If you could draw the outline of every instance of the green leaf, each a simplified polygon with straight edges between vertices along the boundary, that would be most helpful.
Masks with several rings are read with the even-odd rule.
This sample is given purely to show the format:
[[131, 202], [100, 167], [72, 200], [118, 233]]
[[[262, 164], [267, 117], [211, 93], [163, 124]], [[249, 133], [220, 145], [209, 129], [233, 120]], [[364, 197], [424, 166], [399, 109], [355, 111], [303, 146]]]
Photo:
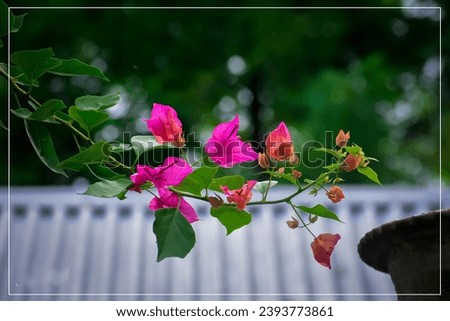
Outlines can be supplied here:
[[58, 110], [55, 114], [55, 116], [56, 116], [66, 121], [66, 122], [70, 122], [74, 120], [67, 114], [63, 112], [59, 111]]
[[71, 106], [69, 109], [69, 116], [73, 119], [85, 130], [89, 132], [94, 128], [106, 121], [109, 117], [108, 113], [102, 111], [92, 110], [83, 110], [78, 108], [78, 106]]
[[99, 197], [108, 198], [116, 197], [126, 191], [128, 187], [132, 184], [131, 180], [127, 178], [123, 178], [115, 180], [106, 180], [89, 185], [86, 192], [82, 195], [87, 195]]
[[[8, 19], [8, 6], [4, 1], [0, 1], [0, 37], [7, 35], [8, 31], [7, 25]], [[23, 23], [23, 18], [24, 18], [26, 14], [20, 15], [18, 16], [14, 15], [11, 11], [10, 16], [10, 27], [9, 29], [11, 33], [18, 32]]]
[[52, 119], [54, 115], [58, 113], [58, 112], [66, 107], [62, 101], [60, 100], [51, 99], [39, 107], [33, 112], [26, 108], [11, 109], [11, 112], [15, 115], [21, 118], [31, 120], [48, 122], [53, 123], [59, 123]]
[[117, 180], [117, 179], [125, 177], [125, 175], [123, 174], [119, 174], [115, 172], [109, 168], [100, 164], [89, 164], [91, 165], [86, 165], [86, 167], [92, 175], [101, 180]]
[[[264, 195], [268, 189], [276, 185], [277, 183], [278, 185], [278, 181], [272, 180], [270, 181], [269, 180], [265, 181], [257, 182], [255, 186], [254, 187], [257, 191]], [[270, 183], [270, 187], [269, 186]]]
[[[28, 78], [27, 78], [19, 67], [11, 65], [9, 71], [12, 78], [14, 78], [15, 82], [22, 85], [30, 85]], [[8, 72], [8, 67], [5, 63], [0, 63], [0, 68], [4, 70], [6, 72]], [[39, 84], [35, 79], [31, 85], [36, 86], [36, 88]]]
[[0, 119], [0, 127], [6, 130], [8, 130], [8, 129]]
[[73, 156], [59, 163], [59, 167], [70, 169], [76, 171], [80, 171], [84, 165], [89, 164], [98, 164], [104, 161], [108, 160], [111, 153], [109, 144], [105, 142], [97, 142], [95, 144]]
[[328, 209], [322, 205], [319, 204], [313, 207], [299, 206], [295, 206], [298, 208], [307, 213], [326, 218], [332, 219], [343, 223], [336, 214]]
[[75, 100], [75, 104], [82, 110], [99, 110], [108, 108], [113, 106], [119, 103], [120, 99], [119, 92], [103, 96], [96, 96], [90, 95], [79, 97]]
[[252, 215], [245, 211], [240, 210], [235, 207], [227, 206], [223, 206], [218, 208], [211, 208], [210, 212], [212, 216], [217, 218], [225, 227], [227, 231], [227, 236], [235, 230], [240, 228], [250, 223], [252, 219]]
[[327, 166], [323, 166], [323, 168], [329, 170], [327, 171], [332, 171], [337, 169], [341, 166], [340, 165], [339, 163], [334, 163], [332, 164]]
[[29, 85], [34, 85], [38, 82], [36, 80], [46, 72], [55, 68], [62, 63], [52, 57], [54, 56], [53, 52], [51, 48], [45, 48], [47, 49], [36, 50], [32, 50], [16, 52], [11, 54], [11, 60], [15, 65], [21, 69], [23, 73], [25, 78]]
[[40, 106], [39, 106], [37, 110], [32, 113], [28, 118], [28, 119], [33, 120], [43, 121], [52, 119], [56, 112], [66, 108], [66, 107], [62, 100], [52, 99], [46, 102]]
[[243, 177], [239, 175], [234, 175], [230, 176], [225, 176], [218, 178], [213, 179], [211, 183], [208, 187], [208, 189], [216, 191], [222, 192], [220, 186], [227, 186], [231, 190], [238, 189], [242, 187], [245, 181], [244, 177]]
[[3, 1], [0, 1], [0, 37], [1, 37], [5, 36], [8, 32], [8, 28], [7, 24], [8, 18], [8, 8], [7, 4]]
[[281, 173], [277, 171], [271, 171], [267, 170], [269, 171], [265, 171], [274, 177], [279, 178], [280, 178], [284, 179], [295, 185], [297, 185], [297, 179], [294, 178], [291, 174]]
[[41, 161], [50, 169], [56, 173], [61, 174], [67, 177], [66, 173], [63, 170], [59, 165], [59, 160], [55, 149], [49, 132], [46, 127], [42, 124], [38, 122], [34, 121], [29, 121], [25, 120], [25, 128], [31, 143]]
[[362, 152], [362, 148], [359, 146], [356, 145], [352, 146], [345, 146], [345, 149], [350, 153], [354, 155], [357, 155], [361, 153]]
[[364, 175], [374, 182], [380, 185], [382, 185], [378, 178], [378, 176], [377, 174], [372, 168], [368, 167], [358, 167], [357, 169], [359, 173], [363, 174]]
[[118, 153], [129, 152], [131, 149], [132, 151], [131, 144], [117, 143], [111, 143], [112, 151], [113, 152]]
[[11, 109], [11, 113], [12, 113], [18, 117], [25, 119], [27, 119], [31, 116], [32, 112], [28, 109], [26, 108], [19, 108], [17, 109]]
[[110, 81], [99, 68], [89, 65], [77, 59], [70, 59], [68, 60], [56, 58], [54, 59], [62, 63], [61, 64], [48, 72], [58, 75], [65, 76], [93, 76], [101, 79], [106, 81]]
[[132, 136], [130, 142], [138, 157], [142, 154], [150, 150], [163, 147], [163, 144], [161, 144], [157, 142], [155, 137], [150, 135], [144, 136], [142, 135]]
[[158, 209], [155, 213], [156, 218], [153, 227], [153, 231], [156, 236], [158, 251], [157, 260], [158, 262], [168, 257], [177, 257], [184, 258], [191, 250], [194, 247], [196, 240], [194, 231], [191, 225], [179, 211], [175, 208]]
[[184, 179], [180, 185], [174, 187], [176, 190], [190, 193], [192, 194], [201, 196], [201, 191], [208, 188], [213, 178], [216, 174], [219, 168], [215, 167], [201, 167], [196, 170], [190, 174]]
[[16, 16], [12, 14], [11, 13], [10, 24], [10, 32], [13, 33], [18, 32], [20, 29], [22, 27], [24, 18], [27, 14], [27, 13], [24, 14]]
[[324, 152], [330, 154], [335, 157], [339, 159], [341, 158], [341, 155], [336, 150], [324, 148], [314, 148], [315, 151], [320, 152]]

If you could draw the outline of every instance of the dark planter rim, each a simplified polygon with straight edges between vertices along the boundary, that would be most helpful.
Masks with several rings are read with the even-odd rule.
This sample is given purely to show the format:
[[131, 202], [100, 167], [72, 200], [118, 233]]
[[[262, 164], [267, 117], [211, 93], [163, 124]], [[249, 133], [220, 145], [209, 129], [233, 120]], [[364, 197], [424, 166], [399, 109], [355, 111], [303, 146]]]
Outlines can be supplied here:
[[[439, 223], [441, 222], [442, 234], [447, 233], [450, 228], [450, 209], [442, 209], [428, 212], [407, 218], [386, 223], [366, 233], [360, 241], [358, 245], [358, 252], [360, 257], [363, 262], [377, 270], [385, 273], [389, 273], [388, 268], [388, 259], [392, 250], [395, 248], [399, 239], [405, 240], [413, 242], [417, 240], [422, 242], [426, 239], [431, 242], [439, 240]], [[425, 237], [421, 232], [430, 230]]]

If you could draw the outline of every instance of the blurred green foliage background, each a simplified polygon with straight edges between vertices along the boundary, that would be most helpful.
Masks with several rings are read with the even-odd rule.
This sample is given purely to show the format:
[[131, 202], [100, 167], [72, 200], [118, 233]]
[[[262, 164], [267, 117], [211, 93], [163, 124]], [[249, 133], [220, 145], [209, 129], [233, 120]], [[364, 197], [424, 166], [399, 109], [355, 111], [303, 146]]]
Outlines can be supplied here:
[[[444, 181], [450, 181], [450, 149], [448, 72], [449, 36], [448, 11], [442, 7], [442, 128], [439, 124], [440, 11], [436, 9], [153, 9], [14, 9], [15, 15], [27, 13], [21, 31], [11, 36], [11, 51], [52, 47], [58, 58], [76, 58], [100, 67], [110, 79], [109, 83], [93, 78], [78, 77], [66, 78], [46, 74], [40, 81], [40, 87], [33, 89], [33, 95], [42, 101], [52, 98], [62, 99], [69, 107], [79, 95], [104, 94], [120, 90], [122, 103], [111, 109], [112, 121], [99, 128], [95, 138], [122, 141], [124, 131], [132, 135], [148, 133], [143, 118], [148, 118], [152, 102], [170, 105], [177, 110], [187, 134], [195, 132], [195, 139], [206, 140], [217, 123], [229, 120], [238, 112], [241, 118], [241, 137], [258, 142], [283, 119], [293, 135], [297, 151], [304, 151], [311, 140], [326, 144], [326, 132], [332, 131], [334, 136], [340, 128], [351, 131], [352, 141], [363, 147], [367, 155], [377, 157], [381, 163], [372, 165], [384, 184], [395, 183], [428, 184], [439, 179], [439, 158], [442, 151], [442, 174]], [[69, 184], [76, 176], [67, 179], [52, 173], [40, 162], [28, 140], [21, 120], [12, 115], [10, 124], [11, 142], [11, 185]], [[70, 156], [75, 147], [68, 131], [55, 125], [52, 131], [60, 160]], [[7, 3], [12, 6], [92, 6], [100, 4], [84, 0], [35, 2], [30, 0]], [[385, 1], [365, 1], [364, 6], [395, 6], [420, 4], [420, 1]], [[283, 1], [278, 6], [318, 6], [326, 4], [316, 1]], [[141, 4], [148, 6], [184, 6], [185, 2], [152, 1]], [[259, 1], [226, 2], [226, 6], [274, 5]], [[0, 182], [7, 183], [7, 158], [2, 156]], [[137, 6], [137, 1], [108, 2], [108, 6]], [[6, 102], [7, 84], [3, 78], [0, 82], [0, 98]], [[368, 182], [363, 176], [354, 174], [349, 176], [348, 182]], [[7, 146], [7, 132], [2, 130], [0, 136], [3, 146]], [[3, 107], [0, 117], [6, 123], [8, 109]], [[1, 53], [1, 61], [6, 61], [7, 54], [5, 46]], [[212, 6], [210, 1], [194, 3], [198, 6]], [[318, 155], [302, 154], [304, 160]], [[434, 5], [444, 5], [443, 1], [433, 1]], [[439, 145], [442, 130], [442, 149]]]

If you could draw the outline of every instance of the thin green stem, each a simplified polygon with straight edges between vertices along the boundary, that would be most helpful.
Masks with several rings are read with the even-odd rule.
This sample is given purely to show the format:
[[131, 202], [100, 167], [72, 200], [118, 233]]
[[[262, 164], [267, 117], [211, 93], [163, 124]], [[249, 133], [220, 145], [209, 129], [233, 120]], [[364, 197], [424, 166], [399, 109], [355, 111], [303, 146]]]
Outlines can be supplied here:
[[310, 230], [308, 226], [303, 219], [297, 209], [291, 201], [288, 202], [288, 203], [293, 209], [299, 219], [303, 225], [303, 226], [314, 238], [315, 239], [316, 237], [314, 233]]
[[262, 198], [262, 201], [266, 201], [266, 199], [268, 195], [269, 189], [271, 188], [271, 184], [272, 178], [273, 177], [272, 174], [270, 174], [269, 179], [269, 183], [267, 189], [264, 194]]
[[112, 156], [109, 156], [109, 162], [116, 166], [130, 171], [130, 172], [134, 172], [133, 171], [132, 167], [127, 166], [116, 159]]
[[22, 106], [18, 97], [17, 93], [15, 92], [14, 91], [14, 96], [16, 103], [19, 108], [22, 108]]
[[14, 89], [22, 95], [25, 96], [31, 101], [38, 106], [40, 106], [40, 103], [27, 92], [18, 86], [18, 85], [14, 79], [5, 71], [1, 68], [0, 69], [0, 74], [10, 82]]
[[286, 202], [288, 203], [295, 197], [312, 186], [314, 185], [321, 179], [325, 176], [330, 174], [332, 172], [330, 171], [320, 175], [317, 179], [308, 184], [303, 187], [299, 187], [297, 191], [290, 195], [284, 198], [276, 200], [268, 201], [259, 201], [251, 202], [247, 203], [247, 205], [251, 205], [270, 204], [277, 204]]
[[204, 161], [208, 156], [209, 155], [207, 155], [203, 156], [200, 160], [198, 160], [190, 166], [194, 167], [199, 163], [201, 163], [201, 165]]
[[[20, 87], [18, 85], [14, 79], [7, 73], [2, 69], [0, 67], [0, 72], [4, 78], [5, 77], [10, 82], [13, 87], [15, 91], [24, 96], [37, 106], [39, 106], [43, 105], [39, 102], [27, 92]], [[92, 144], [95, 144], [92, 140], [77, 129], [69, 122], [55, 115], [52, 117], [57, 121], [67, 126], [80, 137], [84, 140]]]
[[169, 187], [169, 190], [175, 193], [180, 196], [188, 197], [204, 201], [209, 202], [208, 198], [205, 196], [201, 196], [185, 192], [179, 191], [172, 187]]
[[[290, 195], [284, 198], [276, 200], [266, 201], [268, 200], [262, 201], [256, 201], [247, 203], [247, 205], [253, 205], [272, 204], [287, 203], [292, 204], [290, 201], [296, 196], [315, 184], [318, 181], [324, 177], [324, 176], [329, 175], [330, 172], [326, 172], [318, 177], [318, 178], [309, 184], [302, 188], [299, 188], [297, 191]], [[176, 189], [172, 187], [168, 189], [180, 196], [188, 197], [201, 200], [204, 201], [209, 202], [208, 198], [205, 196], [201, 196], [181, 191], [176, 190]], [[224, 206], [228, 206], [232, 204], [224, 204]]]
[[72, 125], [72, 123], [65, 120], [55, 115], [53, 117], [54, 119], [62, 124], [66, 125], [68, 127], [81, 138], [87, 142], [93, 145], [94, 143], [91, 139], [84, 134]]
[[[14, 78], [10, 76], [7, 72], [0, 68], [0, 74], [6, 79], [10, 82], [15, 92], [14, 94], [16, 98], [19, 108], [21, 107], [20, 102], [17, 97], [17, 93], [24, 96], [36, 106], [38, 107], [42, 105], [40, 102], [30, 95], [30, 91], [26, 91], [21, 88], [16, 82]], [[58, 122], [66, 126], [74, 133], [79, 137], [85, 141], [92, 145], [95, 144], [93, 140], [87, 136], [75, 127], [74, 127], [72, 123], [61, 118], [53, 114], [53, 119]], [[127, 166], [116, 160], [113, 156], [109, 156], [110, 162], [116, 166], [129, 170], [131, 170], [131, 168]], [[75, 143], [79, 146], [78, 142]]]

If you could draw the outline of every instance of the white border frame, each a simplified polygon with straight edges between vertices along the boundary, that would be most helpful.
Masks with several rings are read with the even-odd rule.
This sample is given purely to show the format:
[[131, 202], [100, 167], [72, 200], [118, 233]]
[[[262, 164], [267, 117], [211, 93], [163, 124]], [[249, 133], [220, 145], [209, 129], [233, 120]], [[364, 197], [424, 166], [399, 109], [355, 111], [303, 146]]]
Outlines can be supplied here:
[[[429, 9], [439, 10], [439, 207], [442, 208], [442, 10], [441, 6], [429, 7], [406, 6], [386, 7], [388, 6], [377, 7], [364, 7], [360, 6], [350, 7], [340, 7], [336, 6], [328, 7], [274, 7], [270, 6], [248, 7], [228, 7], [224, 6], [216, 7], [119, 7], [75, 7], [71, 6], [67, 7], [53, 6], [43, 7], [17, 7], [13, 6], [8, 8], [8, 16], [7, 20], [8, 26], [8, 74], [10, 74], [10, 68], [11, 64], [10, 57], [11, 50], [10, 29], [11, 10], [19, 9], [42, 10], [78, 10], [83, 9], [106, 10], [177, 10], [181, 9], [186, 10], [303, 10], [307, 9], [314, 10], [366, 10], [377, 9], [381, 10], [424, 9], [431, 10]], [[442, 292], [442, 216], [440, 216], [439, 224], [440, 256], [440, 274], [439, 281], [440, 287], [439, 294], [435, 293], [404, 293], [393, 294], [379, 293], [230, 293], [226, 294], [218, 293], [184, 293], [180, 294], [172, 293], [160, 293], [156, 294], [150, 293], [58, 293], [11, 293], [11, 183], [10, 159], [11, 153], [11, 132], [9, 129], [7, 135], [8, 140], [7, 155], [8, 170], [7, 177], [8, 186], [7, 195], [8, 250], [8, 296], [52, 296], [56, 297], [65, 296], [83, 296], [88, 297], [111, 296], [157, 296], [227, 296], [256, 296], [260, 297], [267, 296], [289, 296], [293, 297], [310, 296], [338, 296], [349, 297], [356, 296], [360, 297], [369, 296], [377, 296], [392, 297], [397, 295], [408, 296], [440, 296]], [[8, 80], [8, 109], [11, 105], [11, 84]], [[10, 112], [8, 112], [7, 121], [7, 129], [10, 125]]]

